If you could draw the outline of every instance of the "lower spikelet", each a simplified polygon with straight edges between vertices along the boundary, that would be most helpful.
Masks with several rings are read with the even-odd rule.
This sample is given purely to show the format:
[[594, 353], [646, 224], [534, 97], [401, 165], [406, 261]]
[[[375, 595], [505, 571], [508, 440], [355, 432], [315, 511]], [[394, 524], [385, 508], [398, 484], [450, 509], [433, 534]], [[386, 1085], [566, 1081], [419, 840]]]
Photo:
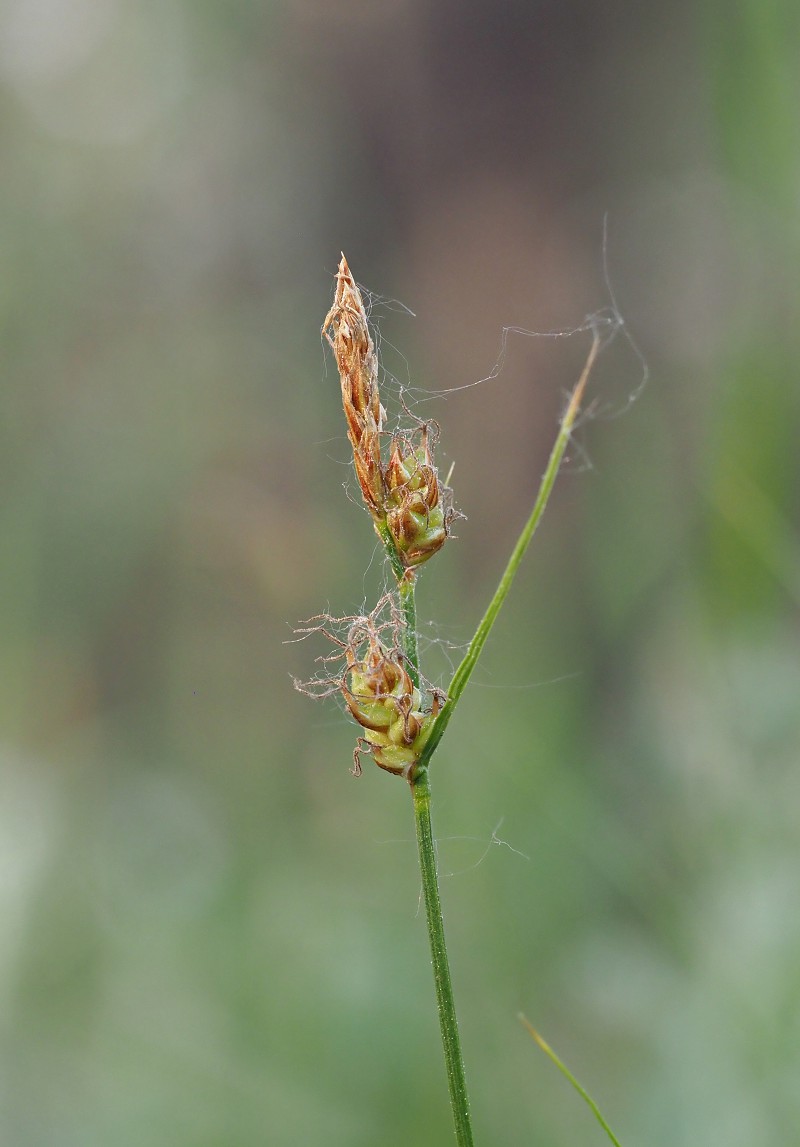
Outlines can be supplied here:
[[[325, 615], [311, 619], [298, 633], [303, 637], [320, 632], [336, 647], [334, 652], [317, 659], [326, 667], [323, 676], [311, 682], [294, 682], [300, 691], [317, 698], [340, 693], [348, 710], [364, 731], [354, 752], [354, 775], [361, 774], [361, 752], [370, 751], [377, 765], [386, 771], [410, 779], [431, 727], [444, 699], [439, 691], [432, 688], [430, 705], [425, 705], [421, 691], [414, 685], [398, 643], [402, 620], [393, 597], [385, 595], [370, 614], [338, 619]], [[332, 663], [339, 663], [339, 672], [330, 673]], [[344, 638], [335, 632], [347, 625]]]

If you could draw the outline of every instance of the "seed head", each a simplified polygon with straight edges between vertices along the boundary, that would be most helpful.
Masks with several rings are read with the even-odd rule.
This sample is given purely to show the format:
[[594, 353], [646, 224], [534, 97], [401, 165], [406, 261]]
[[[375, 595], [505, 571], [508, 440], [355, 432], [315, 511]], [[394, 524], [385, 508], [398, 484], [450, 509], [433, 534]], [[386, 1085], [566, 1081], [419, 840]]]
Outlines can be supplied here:
[[385, 515], [385, 490], [380, 448], [380, 440], [385, 414], [380, 402], [377, 379], [378, 369], [377, 358], [369, 331], [366, 312], [361, 294], [353, 278], [343, 254], [336, 277], [336, 290], [333, 304], [324, 321], [322, 331], [333, 350], [340, 376], [343, 403], [356, 473], [365, 502], [376, 521], [382, 521]]
[[400, 562], [408, 569], [422, 564], [445, 543], [454, 516], [451, 490], [439, 482], [431, 448], [438, 434], [436, 423], [419, 423], [417, 431], [400, 433], [393, 438], [388, 463], [383, 463], [381, 449], [386, 414], [379, 397], [377, 357], [369, 331], [366, 308], [343, 254], [337, 274], [334, 302], [323, 323], [322, 330], [333, 350], [340, 376], [343, 404], [356, 473], [363, 496], [377, 531], [386, 544], [387, 530]]
[[[364, 729], [363, 741], [380, 767], [394, 774], [406, 774], [416, 761], [420, 748], [418, 743], [427, 718], [421, 710], [421, 692], [414, 687], [401, 653], [385, 647], [376, 632], [367, 630], [361, 635], [366, 641], [366, 649], [359, 660], [351, 647], [346, 650], [348, 669], [342, 691], [349, 711]], [[361, 766], [356, 754], [356, 767]]]
[[[380, 768], [410, 780], [444, 696], [436, 689], [430, 688], [431, 701], [426, 705], [420, 689], [414, 685], [398, 642], [402, 622], [395, 599], [386, 594], [370, 614], [341, 619], [325, 616], [313, 619], [298, 631], [302, 636], [320, 632], [338, 648], [335, 652], [319, 659], [326, 667], [324, 676], [308, 683], [294, 682], [299, 690], [316, 698], [340, 692], [350, 713], [364, 730], [354, 753], [354, 774], [361, 773], [360, 753], [369, 751]], [[344, 622], [349, 623], [345, 638], [337, 636], [336, 630]], [[329, 665], [345, 663], [338, 673], [331, 674]]]

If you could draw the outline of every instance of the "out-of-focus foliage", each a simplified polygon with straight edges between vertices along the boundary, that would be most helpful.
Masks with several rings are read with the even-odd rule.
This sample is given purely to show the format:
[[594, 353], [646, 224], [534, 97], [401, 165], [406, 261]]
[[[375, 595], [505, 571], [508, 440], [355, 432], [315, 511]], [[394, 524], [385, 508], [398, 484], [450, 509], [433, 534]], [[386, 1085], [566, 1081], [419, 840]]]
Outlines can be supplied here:
[[2, 435], [0, 525], [0, 992], [3, 1010], [0, 1139], [12, 1147], [202, 1147], [220, 1144], [433, 1147], [451, 1138], [419, 894], [410, 804], [402, 783], [373, 768], [357, 784], [347, 773], [355, 730], [340, 715], [291, 692], [319, 649], [281, 644], [301, 616], [357, 611], [382, 584], [369, 522], [340, 488], [351, 481], [336, 376], [318, 338], [341, 248], [362, 283], [411, 307], [374, 302], [387, 370], [425, 391], [466, 521], [422, 575], [419, 603], [427, 672], [442, 678], [480, 616], [544, 465], [563, 391], [576, 379], [585, 343], [511, 337], [500, 377], [437, 401], [429, 395], [489, 375], [503, 326], [568, 327], [607, 302], [601, 259], [602, 214], [610, 212], [609, 267], [622, 310], [650, 364], [651, 382], [628, 409], [642, 371], [620, 342], [594, 380], [597, 418], [585, 422], [536, 545], [433, 767], [445, 906], [478, 1141], [500, 1147], [596, 1143], [594, 1122], [514, 1021], [522, 1008], [589, 1088], [624, 1142], [670, 1147], [787, 1147], [800, 1124], [800, 937], [797, 903], [800, 720], [798, 462], [798, 14], [789, 1], [672, 6], [612, 5], [214, 0], [7, 0], [0, 10]]

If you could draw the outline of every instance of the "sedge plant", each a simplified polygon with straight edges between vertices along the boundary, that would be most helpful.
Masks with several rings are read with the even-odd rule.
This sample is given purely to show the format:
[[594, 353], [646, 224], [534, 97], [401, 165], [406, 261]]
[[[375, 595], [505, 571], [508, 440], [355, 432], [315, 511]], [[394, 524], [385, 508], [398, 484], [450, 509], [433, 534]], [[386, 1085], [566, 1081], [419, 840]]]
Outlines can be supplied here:
[[[389, 434], [378, 388], [378, 361], [361, 293], [343, 255], [337, 273], [334, 300], [321, 329], [332, 349], [340, 377], [342, 400], [356, 477], [391, 572], [394, 588], [382, 596], [370, 613], [342, 618], [321, 615], [311, 619], [297, 632], [302, 636], [320, 632], [333, 644], [332, 652], [320, 658], [324, 672], [312, 682], [294, 682], [300, 690], [316, 697], [339, 694], [361, 730], [354, 752], [353, 774], [360, 775], [362, 755], [369, 754], [377, 766], [407, 782], [412, 801], [442, 1043], [457, 1147], [474, 1147], [469, 1102], [444, 929], [431, 816], [431, 764], [545, 510], [580, 410], [586, 386], [601, 346], [599, 323], [588, 325], [594, 335], [582, 373], [569, 398], [529, 516], [517, 540], [493, 596], [446, 691], [431, 686], [421, 674], [418, 648], [415, 589], [419, 571], [447, 542], [455, 516], [452, 491], [440, 477], [433, 457], [439, 429], [436, 423], [416, 421], [410, 428]], [[556, 1057], [553, 1062], [579, 1087]]]

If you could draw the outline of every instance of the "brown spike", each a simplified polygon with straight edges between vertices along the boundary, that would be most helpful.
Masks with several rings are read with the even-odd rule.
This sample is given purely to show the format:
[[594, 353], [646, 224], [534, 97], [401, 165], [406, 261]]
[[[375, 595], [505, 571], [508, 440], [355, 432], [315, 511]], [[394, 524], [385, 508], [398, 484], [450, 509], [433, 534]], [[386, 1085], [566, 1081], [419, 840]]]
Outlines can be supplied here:
[[358, 479], [365, 500], [376, 521], [385, 518], [385, 490], [380, 451], [380, 437], [384, 417], [379, 395], [377, 379], [377, 358], [369, 331], [364, 302], [343, 253], [337, 274], [334, 302], [323, 323], [322, 331], [333, 350], [340, 376], [343, 405]]

